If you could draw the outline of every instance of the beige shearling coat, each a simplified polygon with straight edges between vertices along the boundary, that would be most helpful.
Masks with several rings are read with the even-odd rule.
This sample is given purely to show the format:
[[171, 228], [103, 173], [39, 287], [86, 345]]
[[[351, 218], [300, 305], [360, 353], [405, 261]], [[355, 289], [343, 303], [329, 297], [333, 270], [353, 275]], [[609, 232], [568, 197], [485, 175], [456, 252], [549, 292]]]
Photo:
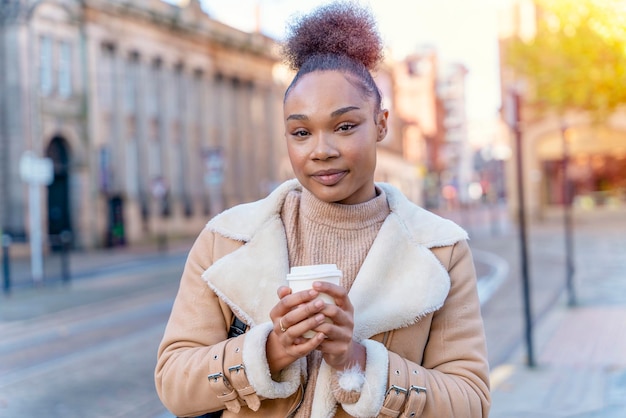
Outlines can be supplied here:
[[[413, 373], [411, 383], [427, 389], [420, 402], [421, 416], [432, 418], [453, 417], [458, 418], [487, 417], [490, 403], [487, 359], [484, 333], [476, 287], [476, 275], [465, 232], [456, 225], [416, 206], [390, 185], [378, 183], [387, 196], [391, 212], [384, 222], [349, 292], [355, 313], [354, 337], [366, 347], [366, 382], [359, 400], [352, 404], [338, 404], [331, 388], [332, 369], [322, 362], [317, 381], [310, 417], [349, 416], [367, 417], [379, 415], [388, 387], [393, 384], [394, 372], [389, 370], [389, 356], [399, 356]], [[189, 254], [169, 321], [159, 348], [155, 379], [158, 393], [165, 406], [178, 416], [195, 416], [225, 407], [208, 386], [208, 353], [210, 346], [226, 339], [233, 312], [251, 327], [237, 342], [243, 349], [243, 360], [248, 380], [262, 400], [260, 409], [255, 412], [243, 404], [238, 414], [225, 410], [223, 417], [281, 417], [290, 415], [302, 399], [302, 385], [306, 380], [306, 359], [300, 359], [276, 376], [271, 376], [265, 354], [265, 342], [272, 329], [268, 311], [279, 301], [275, 290], [284, 284], [289, 269], [286, 236], [279, 212], [289, 191], [301, 187], [296, 180], [285, 182], [264, 199], [227, 210], [210, 221], [195, 242]]]

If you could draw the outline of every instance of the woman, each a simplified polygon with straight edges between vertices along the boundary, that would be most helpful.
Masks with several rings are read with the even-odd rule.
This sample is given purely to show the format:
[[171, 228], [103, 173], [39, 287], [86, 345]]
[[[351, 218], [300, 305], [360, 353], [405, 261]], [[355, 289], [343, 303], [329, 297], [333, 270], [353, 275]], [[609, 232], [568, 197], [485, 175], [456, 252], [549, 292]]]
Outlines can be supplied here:
[[[393, 186], [374, 182], [377, 143], [387, 134], [388, 111], [381, 108], [381, 98], [370, 72], [382, 58], [382, 44], [370, 13], [352, 4], [337, 3], [322, 7], [294, 22], [283, 53], [297, 73], [284, 98], [285, 137], [289, 156], [297, 180], [287, 181], [263, 200], [231, 208], [208, 222], [190, 252], [170, 318], [159, 351], [155, 376], [158, 393], [165, 405], [178, 416], [194, 416], [223, 409], [223, 417], [344, 417], [348, 416], [487, 417], [490, 402], [485, 341], [476, 288], [475, 272], [465, 233], [460, 227], [412, 204]], [[335, 263], [343, 272], [341, 286], [316, 281], [313, 290], [292, 293], [284, 281], [291, 266]], [[235, 316], [250, 328], [244, 335], [232, 336], [228, 331]], [[331, 295], [337, 304], [325, 304], [317, 298], [320, 292]], [[314, 330], [313, 338], [303, 338], [304, 332]]]

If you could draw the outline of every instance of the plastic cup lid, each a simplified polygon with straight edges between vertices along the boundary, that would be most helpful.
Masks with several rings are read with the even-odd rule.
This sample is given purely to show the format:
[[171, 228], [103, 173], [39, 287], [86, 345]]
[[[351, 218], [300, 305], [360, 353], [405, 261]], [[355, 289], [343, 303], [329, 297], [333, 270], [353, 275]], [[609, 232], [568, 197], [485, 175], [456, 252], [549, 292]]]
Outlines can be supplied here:
[[317, 277], [338, 276], [342, 276], [342, 272], [337, 268], [336, 264], [320, 264], [316, 265], [300, 266], [295, 266], [291, 268], [290, 272], [287, 276], [288, 279], [307, 279]]

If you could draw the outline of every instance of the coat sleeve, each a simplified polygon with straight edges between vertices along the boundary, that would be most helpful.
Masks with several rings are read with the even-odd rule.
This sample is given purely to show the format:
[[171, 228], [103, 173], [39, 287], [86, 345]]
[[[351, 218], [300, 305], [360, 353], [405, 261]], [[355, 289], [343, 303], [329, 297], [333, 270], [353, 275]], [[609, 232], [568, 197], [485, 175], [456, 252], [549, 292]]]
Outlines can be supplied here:
[[420, 365], [407, 360], [407, 367], [417, 386], [425, 388], [422, 417], [460, 416], [465, 417], [488, 417], [490, 402], [488, 365], [486, 343], [477, 290], [477, 282], [475, 269], [468, 242], [462, 241], [451, 247], [451, 251], [434, 251], [448, 270], [451, 282], [451, 288], [443, 306], [433, 314], [428, 339]]
[[485, 335], [477, 289], [476, 273], [468, 242], [463, 240], [452, 247], [449, 261], [442, 260], [447, 265], [451, 281], [451, 289], [442, 308], [434, 313], [432, 320], [428, 342], [425, 348], [421, 366], [412, 363], [408, 364], [410, 370], [419, 368], [418, 375], [421, 381], [417, 384], [426, 388], [426, 401], [422, 417], [451, 416], [474, 417], [488, 417], [490, 407], [489, 372]]
[[210, 392], [207, 385], [208, 365], [208, 353], [211, 346], [227, 339], [226, 320], [217, 297], [201, 278], [203, 272], [212, 264], [213, 244], [213, 235], [205, 229], [196, 240], [188, 256], [181, 278], [180, 284], [164, 334], [158, 350], [155, 377], [157, 393], [166, 407], [178, 416], [200, 415], [201, 411], [223, 409], [223, 404], [215, 397], [207, 396]]
[[[476, 274], [469, 246], [465, 240], [450, 247], [440, 248], [433, 251], [449, 272], [451, 283], [450, 291], [442, 307], [413, 326], [393, 332], [385, 345], [373, 340], [367, 340], [366, 348], [368, 359], [366, 367], [364, 388], [369, 396], [361, 396], [354, 404], [341, 404], [345, 411], [354, 416], [390, 416], [390, 411], [384, 407], [394, 404], [393, 410], [399, 405], [400, 416], [413, 416], [427, 418], [449, 417], [486, 418], [490, 409], [489, 373], [485, 337], [476, 285]], [[394, 334], [404, 341], [399, 346], [405, 346], [408, 341], [413, 341], [413, 345], [424, 345], [422, 359], [406, 358], [401, 351], [394, 352]], [[393, 385], [407, 389], [407, 394], [399, 394], [404, 402], [390, 401], [397, 393], [390, 389]], [[413, 340], [417, 330], [430, 326], [425, 342]]]
[[[217, 297], [202, 278], [202, 274], [219, 257], [238, 248], [242, 243], [230, 240], [220, 240], [206, 228], [196, 240], [186, 261], [177, 295], [158, 351], [155, 372], [155, 382], [158, 395], [165, 406], [177, 416], [197, 416], [205, 413], [225, 409], [225, 404], [211, 389], [207, 376], [212, 373], [209, 369], [212, 348], [228, 344], [228, 331], [233, 315], [229, 307]], [[244, 355], [243, 363], [249, 377], [255, 376], [265, 397], [284, 398], [286, 407], [298, 400], [286, 399], [293, 396], [299, 388], [301, 364], [297, 362], [282, 371], [275, 382], [270, 376], [264, 349], [269, 327], [261, 324], [243, 335], [229, 339], [234, 341], [229, 346], [242, 348]], [[229, 349], [223, 350], [223, 373], [228, 376], [228, 367], [237, 365], [229, 363]], [[260, 405], [262, 411], [270, 405]], [[246, 366], [246, 360], [253, 363]]]

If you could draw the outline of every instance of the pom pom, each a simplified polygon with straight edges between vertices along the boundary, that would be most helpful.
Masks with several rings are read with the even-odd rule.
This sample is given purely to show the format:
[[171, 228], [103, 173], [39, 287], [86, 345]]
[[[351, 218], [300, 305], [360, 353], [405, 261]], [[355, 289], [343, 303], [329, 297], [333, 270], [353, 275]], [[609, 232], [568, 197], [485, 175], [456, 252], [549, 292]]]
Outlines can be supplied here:
[[342, 404], [355, 404], [360, 398], [362, 389], [366, 381], [364, 373], [357, 364], [349, 369], [341, 372], [336, 372], [332, 374], [331, 385], [333, 394], [338, 402]]
[[357, 364], [349, 369], [338, 373], [338, 384], [341, 389], [352, 392], [360, 392], [365, 382], [365, 374]]

